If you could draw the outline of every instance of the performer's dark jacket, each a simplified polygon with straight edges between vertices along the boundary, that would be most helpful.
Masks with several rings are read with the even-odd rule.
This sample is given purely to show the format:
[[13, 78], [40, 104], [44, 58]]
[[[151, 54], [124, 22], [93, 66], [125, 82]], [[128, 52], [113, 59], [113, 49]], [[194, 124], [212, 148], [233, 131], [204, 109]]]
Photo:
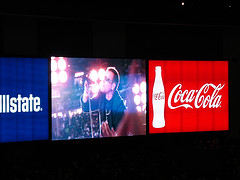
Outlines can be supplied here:
[[[124, 112], [126, 109], [123, 100], [120, 95], [118, 91], [115, 91], [115, 92], [111, 100], [109, 101], [106, 99], [106, 95], [105, 94], [100, 92], [97, 96], [91, 99], [90, 98], [91, 106], [91, 111], [99, 110], [100, 112], [100, 114], [101, 122], [106, 121], [106, 108], [107, 110], [107, 114], [109, 114], [107, 118], [108, 122], [110, 128], [114, 128], [115, 131], [124, 114]], [[89, 99], [85, 104], [83, 101], [81, 96], [81, 102], [83, 111], [85, 112], [89, 112]]]

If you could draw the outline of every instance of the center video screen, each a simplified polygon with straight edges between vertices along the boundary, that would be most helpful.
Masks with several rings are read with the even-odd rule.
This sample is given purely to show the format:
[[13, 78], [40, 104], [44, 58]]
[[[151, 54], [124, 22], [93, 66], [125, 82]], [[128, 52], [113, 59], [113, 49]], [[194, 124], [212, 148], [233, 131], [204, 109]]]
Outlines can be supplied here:
[[51, 72], [52, 114], [52, 140], [59, 140], [82, 139], [109, 137], [144, 135], [146, 134], [146, 61], [141, 59], [121, 59], [99, 58], [81, 58], [59, 57], [51, 57]]

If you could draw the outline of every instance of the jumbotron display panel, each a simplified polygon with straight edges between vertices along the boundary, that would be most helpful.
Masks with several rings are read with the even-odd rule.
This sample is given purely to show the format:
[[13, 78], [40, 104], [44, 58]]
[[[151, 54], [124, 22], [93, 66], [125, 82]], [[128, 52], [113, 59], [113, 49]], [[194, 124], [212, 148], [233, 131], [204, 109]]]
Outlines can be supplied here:
[[185, 61], [149, 60], [149, 77], [148, 81], [149, 95], [149, 133], [162, 133], [185, 132], [214, 131], [220, 131], [229, 130], [229, 114], [228, 67], [228, 61]]
[[0, 142], [14, 142], [21, 141], [44, 140], [49, 140], [49, 118], [48, 99], [48, 58], [10, 58], [0, 57]]
[[[197, 61], [124, 59], [102, 58], [78, 58], [64, 57], [38, 58], [10, 58], [0, 57], [0, 143], [7, 142], [42, 140], [49, 140], [49, 133], [51, 133], [51, 140], [85, 139], [143, 135], [161, 133], [216, 131], [222, 131], [229, 130], [229, 98], [228, 61]], [[48, 108], [51, 103], [51, 112]]]
[[95, 138], [110, 137], [146, 135], [146, 107], [147, 103], [146, 96], [146, 61], [141, 59], [121, 59], [99, 58], [81, 58], [59, 57], [51, 57], [51, 77], [52, 125], [52, 140], [86, 139]]

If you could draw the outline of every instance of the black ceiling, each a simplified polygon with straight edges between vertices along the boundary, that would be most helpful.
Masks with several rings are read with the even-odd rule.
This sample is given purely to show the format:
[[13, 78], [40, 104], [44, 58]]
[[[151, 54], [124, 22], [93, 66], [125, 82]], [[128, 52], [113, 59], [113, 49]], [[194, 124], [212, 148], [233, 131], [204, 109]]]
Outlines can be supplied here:
[[[149, 4], [151, 3], [129, 5], [119, 4], [115, 3], [115, 6], [109, 6], [100, 5], [88, 6], [77, 3], [66, 2], [62, 3], [58, 2], [37, 3], [35, 1], [29, 4], [23, 4], [21, 0], [17, 3], [5, 3], [0, 6], [0, 12], [5, 15], [31, 16], [37, 18], [58, 18], [87, 21], [109, 21], [129, 23], [162, 23], [185, 24], [193, 24], [216, 25], [240, 25], [237, 14], [239, 9], [233, 0], [183, 0], [176, 0], [172, 1], [166, 0], [166, 2], [161, 1], [156, 4]], [[185, 5], [181, 5], [183, 1]]]

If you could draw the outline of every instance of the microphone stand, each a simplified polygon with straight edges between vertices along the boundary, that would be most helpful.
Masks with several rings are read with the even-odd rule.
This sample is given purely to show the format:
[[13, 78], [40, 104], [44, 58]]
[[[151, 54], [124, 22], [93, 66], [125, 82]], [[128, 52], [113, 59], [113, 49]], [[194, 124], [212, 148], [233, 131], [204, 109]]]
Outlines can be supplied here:
[[[91, 102], [90, 98], [91, 100], [90, 95], [90, 91], [88, 91], [88, 97], [89, 107], [90, 121], [91, 129], [91, 133], [92, 139], [94, 137], [93, 132], [93, 125], [92, 112], [91, 106]], [[87, 87], [89, 90], [89, 86], [87, 83]]]

